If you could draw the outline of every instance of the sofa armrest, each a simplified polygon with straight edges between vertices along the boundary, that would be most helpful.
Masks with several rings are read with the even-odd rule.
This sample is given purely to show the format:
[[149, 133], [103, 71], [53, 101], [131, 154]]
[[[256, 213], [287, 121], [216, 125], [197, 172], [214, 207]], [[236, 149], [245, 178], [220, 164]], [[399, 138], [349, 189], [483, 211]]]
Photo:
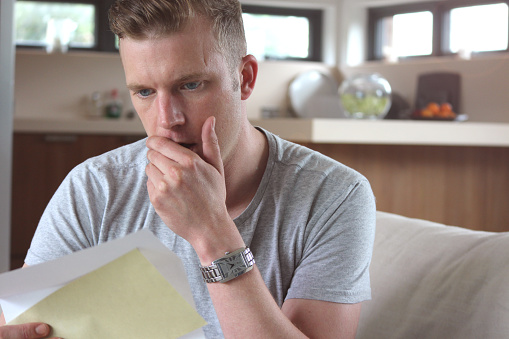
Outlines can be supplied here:
[[363, 303], [357, 337], [359, 339], [370, 338], [431, 338], [507, 338], [509, 334], [509, 233], [496, 233], [475, 231], [382, 212], [377, 212], [377, 227], [371, 268], [372, 300]]

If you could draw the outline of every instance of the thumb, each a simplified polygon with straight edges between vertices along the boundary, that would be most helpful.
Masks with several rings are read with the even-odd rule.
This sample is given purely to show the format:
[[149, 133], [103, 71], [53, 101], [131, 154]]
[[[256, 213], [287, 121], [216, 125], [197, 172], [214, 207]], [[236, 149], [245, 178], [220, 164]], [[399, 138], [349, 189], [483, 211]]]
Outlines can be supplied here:
[[218, 170], [223, 177], [224, 175], [224, 170], [219, 144], [218, 138], [215, 131], [215, 125], [216, 121], [215, 117], [211, 116], [205, 122], [202, 128], [202, 140], [203, 152], [204, 160]]
[[0, 326], [0, 338], [10, 339], [23, 338], [43, 338], [47, 336], [50, 332], [50, 328], [47, 324], [37, 323], [28, 323], [26, 324], [16, 325], [12, 325]]

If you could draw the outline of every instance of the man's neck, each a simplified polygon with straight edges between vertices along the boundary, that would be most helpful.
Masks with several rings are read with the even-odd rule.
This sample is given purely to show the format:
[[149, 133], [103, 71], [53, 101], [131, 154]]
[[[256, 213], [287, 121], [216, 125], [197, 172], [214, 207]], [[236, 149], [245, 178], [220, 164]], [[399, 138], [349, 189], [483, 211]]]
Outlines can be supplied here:
[[269, 151], [268, 141], [263, 133], [247, 123], [244, 133], [245, 137], [243, 137], [233, 160], [225, 168], [225, 172], [227, 196], [226, 203], [229, 214], [233, 219], [239, 216], [248, 206], [256, 194], [266, 168]]

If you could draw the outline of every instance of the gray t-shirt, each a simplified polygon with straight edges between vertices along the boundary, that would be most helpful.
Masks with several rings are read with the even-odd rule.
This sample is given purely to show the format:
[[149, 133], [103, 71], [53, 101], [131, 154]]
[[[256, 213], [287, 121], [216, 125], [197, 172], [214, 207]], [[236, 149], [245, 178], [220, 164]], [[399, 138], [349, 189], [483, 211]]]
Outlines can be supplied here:
[[[314, 299], [342, 303], [357, 303], [370, 298], [369, 267], [375, 230], [375, 200], [368, 181], [357, 172], [323, 155], [282, 139], [264, 130], [269, 144], [269, 159], [260, 185], [253, 200], [244, 212], [234, 220], [247, 246], [251, 248], [258, 267], [268, 288], [279, 305], [289, 298]], [[172, 232], [161, 220], [150, 203], [147, 191], [145, 168], [147, 164], [145, 139], [85, 161], [72, 170], [62, 183], [48, 205], [41, 219], [26, 258], [27, 265], [34, 265], [144, 229], [150, 229], [159, 240], [182, 259], [198, 311], [208, 323], [204, 331], [209, 338], [223, 338], [222, 333], [206, 286], [201, 277], [198, 257], [189, 243]]]

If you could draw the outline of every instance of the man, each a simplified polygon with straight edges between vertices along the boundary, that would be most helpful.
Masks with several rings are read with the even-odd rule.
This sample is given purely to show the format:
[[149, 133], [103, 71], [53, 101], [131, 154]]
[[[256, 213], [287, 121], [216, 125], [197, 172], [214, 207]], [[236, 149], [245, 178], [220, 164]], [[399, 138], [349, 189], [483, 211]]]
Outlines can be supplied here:
[[[369, 269], [374, 233], [375, 203], [369, 184], [360, 174], [317, 153], [285, 141], [264, 130], [253, 128], [246, 117], [246, 101], [254, 89], [258, 68], [255, 58], [246, 52], [240, 5], [237, 0], [168, 0], [162, 1], [118, 0], [110, 11], [111, 28], [120, 38], [120, 53], [133, 104], [148, 135], [147, 139], [91, 159], [74, 169], [61, 185], [44, 213], [26, 259], [26, 264], [32, 265], [147, 228], [182, 259], [198, 310], [208, 323], [203, 329], [208, 338], [306, 338], [354, 338], [360, 312], [360, 302], [370, 298]], [[218, 276], [211, 263], [221, 258], [235, 264], [227, 277]], [[0, 339], [6, 328], [14, 332], [20, 327], [0, 328]]]

